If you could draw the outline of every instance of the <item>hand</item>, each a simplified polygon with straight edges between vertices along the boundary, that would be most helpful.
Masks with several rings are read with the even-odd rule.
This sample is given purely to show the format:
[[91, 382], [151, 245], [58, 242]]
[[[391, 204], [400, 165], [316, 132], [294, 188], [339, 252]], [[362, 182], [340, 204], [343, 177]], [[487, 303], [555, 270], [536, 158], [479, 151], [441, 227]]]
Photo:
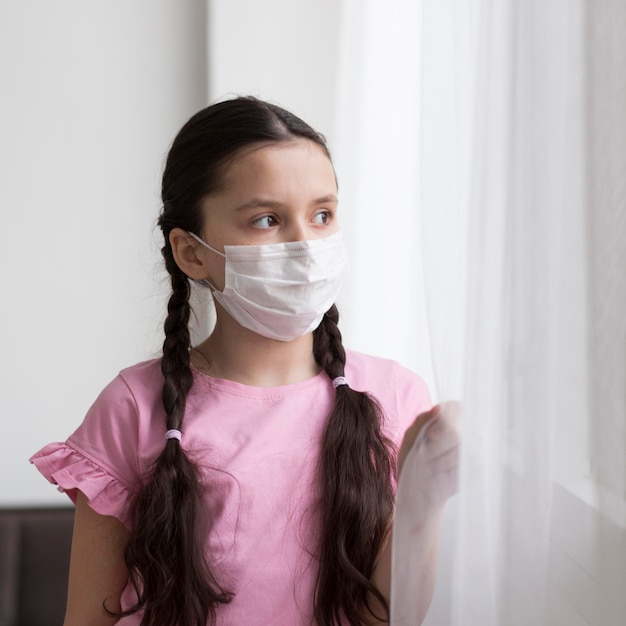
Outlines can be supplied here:
[[403, 471], [409, 471], [413, 482], [411, 491], [415, 494], [416, 513], [420, 516], [429, 514], [442, 508], [448, 498], [456, 492], [458, 485], [460, 403], [456, 402], [450, 402], [440, 405], [435, 405], [430, 411], [420, 414], [406, 432], [398, 454], [398, 468], [401, 480]]

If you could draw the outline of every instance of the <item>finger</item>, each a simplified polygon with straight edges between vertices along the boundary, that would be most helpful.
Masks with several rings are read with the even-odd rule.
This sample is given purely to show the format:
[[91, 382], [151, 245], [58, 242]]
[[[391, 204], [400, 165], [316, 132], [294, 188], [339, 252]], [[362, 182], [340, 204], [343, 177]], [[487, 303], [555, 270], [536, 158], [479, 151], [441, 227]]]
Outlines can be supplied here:
[[454, 494], [458, 492], [458, 468], [454, 468], [441, 474], [440, 475], [440, 480], [442, 480], [444, 485], [442, 494], [446, 499], [450, 497]]
[[455, 430], [450, 429], [445, 431], [437, 433], [432, 436], [429, 432], [426, 435], [423, 446], [426, 450], [425, 453], [428, 458], [433, 458], [441, 454], [449, 449], [459, 445], [459, 433]]
[[432, 433], [443, 432], [448, 429], [452, 429], [457, 431], [460, 429], [461, 413], [461, 404], [456, 401], [450, 401], [440, 405], [438, 413], [439, 417], [436, 427], [433, 427]]
[[452, 470], [458, 467], [459, 461], [459, 446], [455, 446], [433, 459], [429, 460], [429, 467], [432, 473], [435, 474]]
[[456, 401], [448, 401], [442, 404], [441, 403], [440, 412], [441, 416], [444, 423], [452, 425], [458, 428], [460, 424], [462, 416], [462, 406], [460, 402]]
[[404, 437], [403, 444], [411, 448], [418, 437], [423, 438], [428, 431], [430, 425], [438, 419], [439, 411], [438, 405], [432, 408], [432, 409], [417, 416], [412, 425], [406, 430]]
[[414, 431], [416, 435], [425, 430], [428, 426], [430, 424], [437, 420], [440, 414], [440, 405], [434, 405], [429, 411], [419, 414], [407, 431]]
[[431, 426], [425, 433], [425, 438], [419, 443], [420, 447], [420, 452], [427, 460], [436, 458], [449, 450], [458, 446], [460, 441], [459, 433], [457, 429], [448, 425], [443, 424], [438, 421]]
[[421, 444], [424, 438], [430, 424], [439, 417], [439, 406], [435, 405], [428, 411], [418, 415], [411, 426], [405, 432], [398, 456], [398, 468], [401, 470], [404, 460], [411, 449], [416, 446]]

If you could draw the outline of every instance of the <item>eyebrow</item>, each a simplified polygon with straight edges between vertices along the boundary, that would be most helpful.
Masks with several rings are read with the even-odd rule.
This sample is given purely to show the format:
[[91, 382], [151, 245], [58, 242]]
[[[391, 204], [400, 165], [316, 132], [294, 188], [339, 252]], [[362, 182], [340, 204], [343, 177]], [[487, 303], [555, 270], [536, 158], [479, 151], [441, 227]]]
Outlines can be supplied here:
[[[255, 208], [264, 208], [277, 209], [281, 208], [285, 205], [281, 202], [260, 198], [254, 198], [235, 208], [237, 211]], [[337, 203], [338, 201], [336, 195], [330, 194], [316, 199], [312, 203], [316, 205], [328, 203]]]

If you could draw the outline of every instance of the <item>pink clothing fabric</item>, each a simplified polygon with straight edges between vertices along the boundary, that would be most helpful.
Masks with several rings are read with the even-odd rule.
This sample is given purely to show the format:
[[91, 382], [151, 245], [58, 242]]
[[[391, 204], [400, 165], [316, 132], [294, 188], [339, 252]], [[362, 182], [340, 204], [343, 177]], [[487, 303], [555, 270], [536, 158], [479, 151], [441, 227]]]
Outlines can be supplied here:
[[[315, 506], [318, 490], [315, 474], [321, 437], [336, 392], [324, 372], [306, 381], [281, 387], [259, 388], [210, 377], [194, 370], [194, 383], [188, 397], [181, 445], [198, 464], [213, 522], [206, 541], [206, 553], [222, 586], [235, 593], [233, 601], [217, 610], [219, 626], [261, 625], [266, 626], [311, 626], [319, 526]], [[162, 377], [159, 360], [151, 360], [123, 370], [102, 392], [77, 430], [63, 443], [50, 443], [30, 459], [43, 475], [75, 501], [77, 490], [83, 491], [95, 512], [116, 517], [129, 527], [128, 502], [164, 446], [165, 414], [161, 402]], [[384, 431], [396, 444], [417, 415], [432, 406], [427, 388], [420, 378], [395, 362], [347, 351], [346, 376], [352, 388], [369, 392], [378, 400], [385, 413]], [[140, 624], [140, 615], [122, 618], [118, 624], [128, 626]], [[124, 594], [125, 604], [133, 600], [129, 587]]]

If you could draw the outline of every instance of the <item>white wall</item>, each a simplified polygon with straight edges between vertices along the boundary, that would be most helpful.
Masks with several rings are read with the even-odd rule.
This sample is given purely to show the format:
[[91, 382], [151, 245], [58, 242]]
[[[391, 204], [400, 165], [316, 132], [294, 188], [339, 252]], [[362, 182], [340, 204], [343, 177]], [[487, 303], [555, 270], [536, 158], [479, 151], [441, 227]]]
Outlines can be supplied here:
[[210, 60], [209, 71], [209, 91], [211, 100], [231, 95], [253, 95], [274, 102], [291, 110], [325, 135], [332, 146], [338, 51], [339, 23], [341, 3], [335, 0], [211, 0], [209, 19]]
[[[0, 74], [4, 81], [0, 103], [0, 171], [3, 178], [3, 226], [0, 236], [0, 270], [2, 274], [0, 411], [9, 435], [0, 439], [0, 505], [66, 503], [26, 460], [45, 443], [64, 439], [74, 430], [101, 389], [121, 368], [159, 353], [164, 306], [169, 288], [161, 265], [155, 221], [159, 208], [159, 186], [163, 160], [174, 134], [189, 116], [210, 101], [238, 94], [251, 94], [277, 103], [295, 112], [327, 137], [332, 151], [336, 134], [334, 126], [338, 74], [340, 3], [335, 0], [151, 0], [82, 2], [78, 0], [16, 0], [0, 3]], [[344, 333], [350, 338], [349, 317], [343, 319]], [[367, 350], [367, 342], [350, 342], [351, 346]], [[347, 207], [342, 224], [349, 222]]]
[[163, 280], [154, 225], [159, 208], [159, 181], [163, 158], [174, 134], [191, 113], [206, 104], [206, 9], [204, 0], [112, 0], [92, 2], [77, 0], [18, 0], [0, 3], [0, 69], [2, 96], [0, 103], [0, 174], [2, 178], [2, 227], [0, 231], [0, 264], [3, 303], [0, 312], [0, 413], [4, 429], [0, 442], [0, 505], [67, 501], [29, 465], [27, 458], [46, 442], [64, 439], [78, 424], [99, 391], [122, 367], [152, 356], [159, 348], [163, 306]]

